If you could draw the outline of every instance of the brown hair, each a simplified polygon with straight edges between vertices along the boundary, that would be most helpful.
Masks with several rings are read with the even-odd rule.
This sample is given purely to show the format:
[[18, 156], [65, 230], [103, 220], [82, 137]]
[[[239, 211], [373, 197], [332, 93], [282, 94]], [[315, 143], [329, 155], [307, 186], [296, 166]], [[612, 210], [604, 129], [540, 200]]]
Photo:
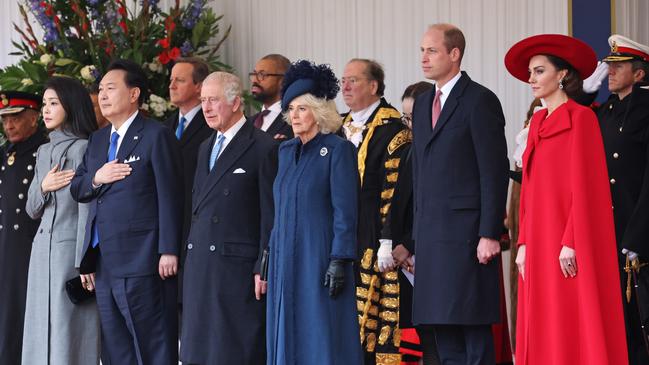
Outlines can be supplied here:
[[366, 67], [364, 73], [369, 80], [376, 81], [378, 85], [377, 90], [377, 96], [383, 96], [385, 89], [385, 84], [384, 82], [385, 78], [385, 74], [383, 69], [381, 65], [377, 62], [373, 60], [367, 59], [358, 58], [354, 58], [347, 63], [358, 62], [364, 63]]
[[460, 53], [459, 62], [461, 62], [463, 57], [466, 45], [466, 41], [462, 31], [457, 27], [451, 24], [441, 23], [430, 25], [429, 29], [436, 29], [442, 31], [444, 35], [444, 45], [449, 53], [453, 49], [457, 47]]
[[641, 60], [635, 60], [631, 62], [632, 66], [632, 72], [636, 73], [635, 72], [640, 69], [644, 71], [645, 74], [643, 78], [640, 82], [647, 83], [649, 83], [649, 62], [648, 62]]
[[405, 90], [401, 98], [402, 101], [407, 98], [411, 98], [416, 99], [420, 94], [424, 93], [433, 89], [434, 85], [429, 82], [421, 81], [414, 84], [409, 85]]
[[563, 70], [567, 70], [567, 74], [562, 80], [563, 90], [569, 98], [574, 99], [580, 95], [582, 91], [582, 86], [583, 82], [581, 78], [575, 68], [566, 61], [556, 56], [550, 55], [545, 55], [549, 61], [558, 71]]
[[193, 66], [192, 76], [192, 80], [194, 84], [202, 83], [209, 74], [209, 67], [207, 63], [203, 59], [199, 57], [187, 57], [181, 58], [175, 64], [182, 63], [187, 63]]

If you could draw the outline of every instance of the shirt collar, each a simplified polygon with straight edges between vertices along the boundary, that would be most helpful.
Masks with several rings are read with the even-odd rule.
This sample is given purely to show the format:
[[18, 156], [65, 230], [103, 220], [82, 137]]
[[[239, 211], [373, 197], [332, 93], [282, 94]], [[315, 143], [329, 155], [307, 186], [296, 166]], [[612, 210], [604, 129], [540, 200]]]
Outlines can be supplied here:
[[179, 122], [182, 117], [185, 117], [186, 121], [187, 124], [193, 120], [193, 119], [196, 115], [201, 109], [201, 104], [199, 104], [193, 108], [188, 112], [184, 116], [179, 110]]
[[379, 105], [381, 101], [380, 99], [379, 99], [366, 108], [362, 110], [355, 112], [350, 112], [350, 114], [354, 122], [359, 123], [363, 123], [363, 124], [367, 122], [367, 120], [374, 111]]
[[[448, 96], [449, 96], [453, 88], [459, 80], [461, 76], [461, 72], [459, 72], [441, 88], [442, 95], [441, 98], [442, 98], [441, 103], [443, 104]], [[436, 86], [436, 90], [437, 92], [437, 88]]]
[[113, 132], [117, 132], [121, 139], [124, 135], [125, 135], [128, 129], [136, 117], [139, 111], [140, 110], [136, 110], [122, 125], [119, 129], [116, 130], [114, 126], [111, 127], [111, 136]]
[[245, 116], [241, 116], [243, 117], [231, 127], [223, 133], [218, 132], [217, 136], [223, 134], [226, 139], [226, 141], [231, 141], [238, 132], [243, 126], [245, 124], [246, 120]]
[[269, 109], [271, 113], [277, 113], [277, 114], [281, 113], [281, 101], [277, 101], [277, 102], [273, 104], [269, 107], [267, 108], [264, 106], [262, 107], [262, 111], [265, 110]]

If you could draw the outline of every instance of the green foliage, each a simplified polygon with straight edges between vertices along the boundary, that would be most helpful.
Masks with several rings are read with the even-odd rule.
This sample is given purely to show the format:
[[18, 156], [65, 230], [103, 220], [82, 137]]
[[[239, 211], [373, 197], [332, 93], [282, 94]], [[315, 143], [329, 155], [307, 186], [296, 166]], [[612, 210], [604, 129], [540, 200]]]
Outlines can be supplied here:
[[[164, 101], [168, 99], [168, 81], [171, 68], [175, 60], [182, 56], [200, 56], [208, 62], [212, 71], [232, 69], [220, 61], [217, 52], [224, 40], [228, 37], [231, 27], [222, 32], [220, 26], [222, 15], [217, 16], [204, 0], [191, 0], [186, 6], [180, 6], [178, 0], [171, 8], [164, 10], [157, 7], [158, 0], [23, 0], [20, 9], [24, 24], [13, 26], [21, 40], [13, 43], [16, 51], [11, 54], [22, 56], [21, 60], [16, 64], [0, 70], [0, 90], [18, 90], [41, 94], [48, 78], [54, 75], [64, 75], [76, 78], [88, 85], [96, 83], [108, 65], [115, 58], [130, 59], [143, 66], [148, 78], [152, 96], [143, 107], [153, 116], [162, 118], [171, 111], [171, 106]], [[42, 27], [45, 35], [42, 39], [37, 38], [30, 24], [32, 17]]]

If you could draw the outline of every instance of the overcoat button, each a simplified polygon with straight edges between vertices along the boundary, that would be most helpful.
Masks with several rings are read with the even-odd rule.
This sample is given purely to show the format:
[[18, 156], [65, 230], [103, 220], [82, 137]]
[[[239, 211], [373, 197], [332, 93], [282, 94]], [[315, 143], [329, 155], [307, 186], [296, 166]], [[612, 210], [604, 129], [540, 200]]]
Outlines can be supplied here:
[[213, 223], [217, 223], [219, 222], [219, 218], [216, 216], [215, 215], [212, 219]]
[[17, 224], [16, 224], [13, 226], [14, 230], [18, 230], [19, 229], [19, 225]]
[[210, 251], [212, 251], [212, 252], [216, 250], [216, 249], [215, 245], [211, 245], [210, 247]]
[[617, 183], [616, 182], [616, 181], [613, 177], [611, 180], [610, 178], [610, 183], [613, 184]]
[[619, 157], [619, 155], [616, 151], [614, 154], [613, 152], [613, 157], [614, 159], [618, 159]]
[[187, 246], [188, 251], [189, 250], [193, 249], [193, 244], [189, 243]]
[[228, 196], [230, 193], [229, 189], [225, 188], [227, 189], [224, 189], [223, 194], [226, 196]]

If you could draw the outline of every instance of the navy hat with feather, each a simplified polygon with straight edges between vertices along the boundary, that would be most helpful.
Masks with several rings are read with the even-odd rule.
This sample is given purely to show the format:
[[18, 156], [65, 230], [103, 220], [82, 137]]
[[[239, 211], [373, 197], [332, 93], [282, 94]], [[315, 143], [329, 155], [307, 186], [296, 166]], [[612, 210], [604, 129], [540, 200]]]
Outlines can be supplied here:
[[284, 76], [282, 87], [282, 98], [281, 102], [282, 110], [286, 111], [290, 102], [297, 97], [309, 93], [316, 97], [331, 100], [335, 98], [339, 90], [339, 85], [338, 80], [329, 65], [324, 64], [318, 65], [307, 60], [301, 60], [292, 64]]

